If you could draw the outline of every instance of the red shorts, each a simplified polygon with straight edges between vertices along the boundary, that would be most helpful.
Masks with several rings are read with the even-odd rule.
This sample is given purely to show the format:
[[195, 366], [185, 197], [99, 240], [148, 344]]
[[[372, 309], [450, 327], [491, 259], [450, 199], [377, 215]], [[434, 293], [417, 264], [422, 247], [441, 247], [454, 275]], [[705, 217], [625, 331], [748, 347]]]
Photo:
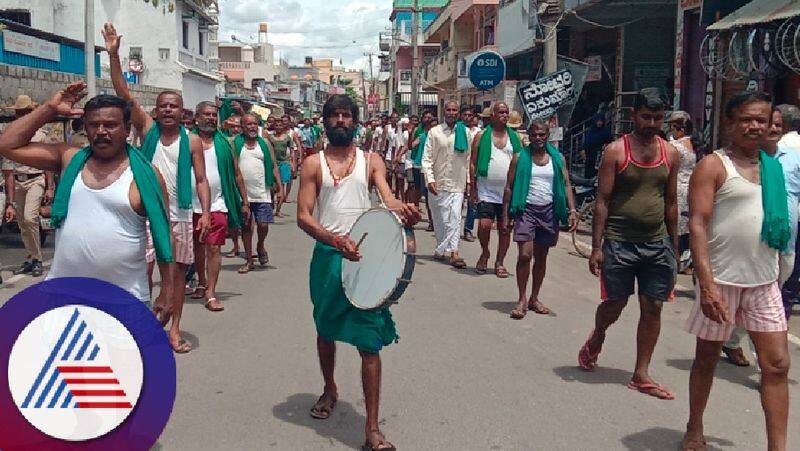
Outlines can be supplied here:
[[206, 235], [205, 240], [200, 240], [200, 232], [198, 226], [198, 222], [201, 216], [202, 215], [194, 213], [193, 218], [194, 240], [202, 244], [216, 245], [220, 246], [224, 245], [227, 237], [228, 225], [228, 220], [227, 213], [223, 212], [210, 212], [210, 226]]

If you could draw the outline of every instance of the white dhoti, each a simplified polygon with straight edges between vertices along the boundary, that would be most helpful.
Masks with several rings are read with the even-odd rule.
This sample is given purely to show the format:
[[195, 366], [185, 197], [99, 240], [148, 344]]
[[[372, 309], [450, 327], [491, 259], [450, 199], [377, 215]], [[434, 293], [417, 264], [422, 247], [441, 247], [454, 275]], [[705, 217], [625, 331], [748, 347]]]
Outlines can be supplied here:
[[437, 196], [429, 192], [428, 199], [430, 203], [432, 217], [437, 245], [435, 252], [436, 255], [444, 255], [458, 250], [461, 227], [461, 213], [464, 196], [464, 193], [460, 193], [440, 192]]

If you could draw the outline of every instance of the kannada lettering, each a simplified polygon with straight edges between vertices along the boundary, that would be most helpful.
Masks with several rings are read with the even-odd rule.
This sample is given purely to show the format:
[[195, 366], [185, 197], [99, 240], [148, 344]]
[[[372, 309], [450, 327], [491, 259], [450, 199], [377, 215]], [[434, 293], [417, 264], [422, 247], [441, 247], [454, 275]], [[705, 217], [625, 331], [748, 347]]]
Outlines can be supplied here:
[[573, 99], [575, 92], [573, 81], [573, 77], [570, 71], [565, 69], [555, 73], [520, 86], [519, 90], [519, 94], [523, 102], [527, 115], [530, 120], [546, 118], [554, 115], [562, 105], [568, 103]]

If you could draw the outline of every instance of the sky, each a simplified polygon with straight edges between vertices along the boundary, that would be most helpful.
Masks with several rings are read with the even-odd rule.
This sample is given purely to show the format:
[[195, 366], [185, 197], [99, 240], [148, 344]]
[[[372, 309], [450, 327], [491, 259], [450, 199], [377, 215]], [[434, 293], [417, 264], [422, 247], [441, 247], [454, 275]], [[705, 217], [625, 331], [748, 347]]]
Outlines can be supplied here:
[[[388, 31], [391, 24], [389, 20], [393, 0], [219, 0], [220, 16], [219, 40], [223, 42], [230, 41], [232, 35], [245, 42], [256, 42], [259, 22], [268, 22], [268, 41], [275, 46], [275, 60], [281, 57], [289, 60], [289, 65], [303, 65], [306, 55], [317, 59], [332, 58], [338, 66], [340, 58], [346, 68], [368, 70], [367, 52], [378, 53], [378, 33]], [[374, 56], [373, 64], [377, 69], [378, 61]]]

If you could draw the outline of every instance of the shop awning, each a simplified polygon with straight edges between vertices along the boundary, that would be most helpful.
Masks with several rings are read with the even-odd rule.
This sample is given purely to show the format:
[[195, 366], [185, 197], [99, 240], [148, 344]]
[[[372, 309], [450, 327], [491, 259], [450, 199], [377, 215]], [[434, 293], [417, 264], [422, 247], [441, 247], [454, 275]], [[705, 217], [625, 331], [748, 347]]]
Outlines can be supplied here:
[[800, 15], [800, 1], [794, 0], [754, 0], [735, 11], [719, 21], [707, 27], [707, 30], [716, 31], [726, 30], [737, 27], [742, 27], [786, 19]]
[[[438, 106], [438, 93], [419, 93], [418, 98], [418, 104], [421, 106]], [[411, 99], [411, 93], [401, 93], [401, 104], [405, 106], [410, 105]]]

